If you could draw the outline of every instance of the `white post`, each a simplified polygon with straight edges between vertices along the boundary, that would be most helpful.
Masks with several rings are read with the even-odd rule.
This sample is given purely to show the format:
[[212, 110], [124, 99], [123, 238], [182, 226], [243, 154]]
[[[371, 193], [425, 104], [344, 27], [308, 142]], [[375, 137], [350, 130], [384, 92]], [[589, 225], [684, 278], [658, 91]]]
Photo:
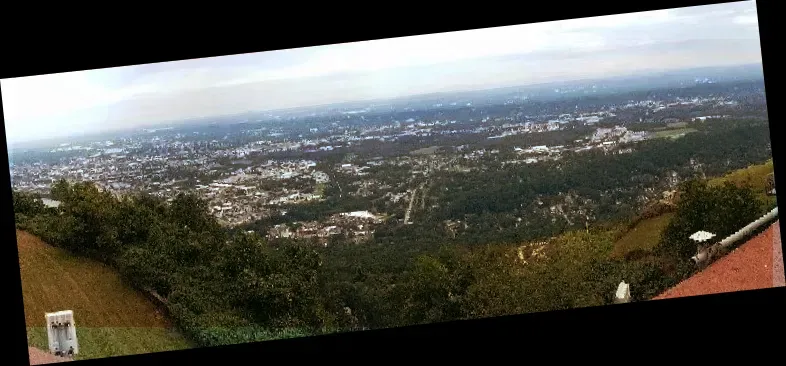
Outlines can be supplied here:
[[51, 353], [60, 353], [64, 355], [71, 353], [75, 355], [79, 353], [78, 343], [73, 315], [73, 311], [69, 310], [45, 314], [46, 320], [49, 349]]
[[630, 300], [630, 285], [622, 281], [619, 285], [617, 290], [615, 294], [615, 303], [628, 303]]

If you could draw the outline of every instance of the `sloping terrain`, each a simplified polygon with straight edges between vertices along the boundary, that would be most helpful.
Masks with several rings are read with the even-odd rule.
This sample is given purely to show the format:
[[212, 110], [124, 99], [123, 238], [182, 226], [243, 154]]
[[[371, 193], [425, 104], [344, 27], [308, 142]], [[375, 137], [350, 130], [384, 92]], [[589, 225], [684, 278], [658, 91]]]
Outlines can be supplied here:
[[764, 163], [753, 165], [743, 169], [736, 170], [724, 176], [710, 180], [709, 184], [715, 186], [724, 184], [726, 182], [730, 182], [738, 186], [748, 185], [757, 192], [758, 198], [767, 203], [768, 207], [774, 207], [776, 204], [776, 196], [767, 196], [768, 186], [768, 176], [774, 173], [774, 169], [773, 160], [771, 159]]
[[62, 310], [73, 310], [80, 344], [80, 354], [77, 359], [95, 358], [183, 349], [191, 345], [174, 330], [173, 326], [160, 310], [143, 295], [124, 283], [112, 269], [100, 263], [71, 255], [63, 250], [50, 246], [29, 233], [17, 231], [17, 238], [29, 345], [44, 350], [48, 349], [44, 313]]
[[[626, 254], [636, 250], [647, 252], [656, 248], [660, 239], [661, 234], [665, 229], [672, 217], [673, 213], [668, 213], [659, 216], [643, 220], [627, 232], [616, 242], [612, 256], [616, 258], [624, 258]], [[766, 195], [768, 176], [774, 172], [773, 162], [770, 160], [764, 163], [733, 171], [721, 177], [709, 179], [709, 186], [719, 186], [727, 182], [740, 186], [748, 185], [755, 191], [759, 199], [765, 202], [768, 210], [776, 205], [775, 196]]]
[[767, 162], [760, 164], [752, 165], [746, 168], [733, 171], [722, 177], [716, 178], [710, 181], [710, 184], [720, 185], [727, 181], [737, 184], [741, 184], [748, 183], [750, 186], [758, 191], [765, 191], [767, 176], [774, 172], [773, 160], [768, 160]]
[[656, 248], [663, 232], [673, 216], [672, 212], [648, 219], [643, 220], [625, 234], [615, 243], [612, 255], [615, 258], [624, 258], [627, 254], [637, 250], [648, 252]]

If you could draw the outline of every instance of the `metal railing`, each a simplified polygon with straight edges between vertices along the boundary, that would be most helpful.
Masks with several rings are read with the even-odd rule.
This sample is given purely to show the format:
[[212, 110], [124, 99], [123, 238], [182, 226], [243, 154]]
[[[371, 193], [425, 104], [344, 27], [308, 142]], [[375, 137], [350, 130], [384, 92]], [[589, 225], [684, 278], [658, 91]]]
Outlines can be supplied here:
[[747, 237], [752, 233], [764, 225], [769, 223], [778, 217], [778, 209], [776, 206], [775, 208], [758, 219], [750, 223], [741, 229], [725, 238], [719, 242], [698, 251], [696, 255], [691, 258], [698, 266], [703, 266], [709, 263], [723, 250], [743, 239]]

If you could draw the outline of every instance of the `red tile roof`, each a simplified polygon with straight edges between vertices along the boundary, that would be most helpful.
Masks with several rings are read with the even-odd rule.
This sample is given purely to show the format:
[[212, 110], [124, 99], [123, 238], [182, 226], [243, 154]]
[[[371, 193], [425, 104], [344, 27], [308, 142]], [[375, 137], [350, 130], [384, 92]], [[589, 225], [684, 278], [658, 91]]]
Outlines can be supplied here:
[[48, 352], [32, 347], [28, 347], [29, 358], [30, 360], [30, 365], [38, 365], [45, 364], [71, 361], [71, 359], [63, 357], [56, 356]]
[[705, 269], [654, 298], [654, 300], [721, 293], [784, 286], [784, 276], [782, 250], [779, 226], [779, 221], [775, 221], [768, 229], [718, 260]]

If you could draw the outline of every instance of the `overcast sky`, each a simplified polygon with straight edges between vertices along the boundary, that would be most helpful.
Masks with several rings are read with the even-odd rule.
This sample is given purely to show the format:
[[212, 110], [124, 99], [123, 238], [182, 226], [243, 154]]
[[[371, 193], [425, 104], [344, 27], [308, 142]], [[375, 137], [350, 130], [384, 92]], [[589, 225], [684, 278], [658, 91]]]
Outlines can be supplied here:
[[0, 80], [8, 143], [13, 143], [86, 133], [103, 132], [121, 128], [149, 126], [174, 120], [215, 115], [427, 93], [476, 89], [627, 74], [642, 71], [758, 63], [761, 59], [755, 1], [560, 21], [276, 51], [7, 79]]

